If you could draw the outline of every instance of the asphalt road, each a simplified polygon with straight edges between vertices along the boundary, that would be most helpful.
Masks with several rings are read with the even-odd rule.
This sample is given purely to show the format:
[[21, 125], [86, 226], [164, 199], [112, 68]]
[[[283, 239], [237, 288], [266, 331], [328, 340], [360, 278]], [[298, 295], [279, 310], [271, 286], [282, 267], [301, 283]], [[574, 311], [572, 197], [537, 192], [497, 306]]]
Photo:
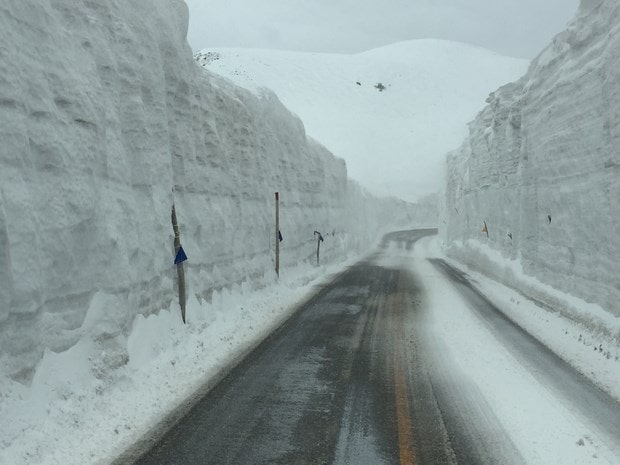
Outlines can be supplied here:
[[[420, 285], [404, 266], [379, 264], [382, 253], [392, 247], [411, 249], [418, 239], [437, 232], [433, 230], [395, 232], [387, 236], [374, 256], [349, 268], [297, 310], [289, 320], [262, 343], [213, 388], [149, 450], [133, 463], [140, 465], [249, 464], [353, 464], [357, 465], [404, 464], [523, 464], [522, 459], [483, 397], [447, 363], [436, 362], [442, 358], [429, 356], [434, 349], [425, 336], [425, 319], [428, 315]], [[544, 361], [536, 361], [540, 347], [513, 323], [497, 323], [496, 309], [469, 285], [466, 278], [442, 262], [435, 261], [473, 306], [482, 306], [481, 315], [499, 333], [505, 331], [504, 324], [511, 326], [508, 342], [533, 369], [545, 371], [548, 364], [559, 365], [564, 378], [556, 383], [559, 390], [568, 383], [579, 385], [562, 392], [568, 396], [585, 395], [584, 408], [595, 402], [602, 408], [619, 407], [562, 361], [545, 352]], [[602, 422], [611, 434], [618, 431], [618, 413], [612, 410]]]

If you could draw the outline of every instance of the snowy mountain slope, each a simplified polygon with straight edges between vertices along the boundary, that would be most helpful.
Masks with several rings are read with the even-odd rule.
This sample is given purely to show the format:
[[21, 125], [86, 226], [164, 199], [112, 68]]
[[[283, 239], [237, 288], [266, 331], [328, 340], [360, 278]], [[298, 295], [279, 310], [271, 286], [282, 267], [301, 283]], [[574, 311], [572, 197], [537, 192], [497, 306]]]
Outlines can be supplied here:
[[[452, 255], [479, 269], [489, 268], [492, 263], [485, 259], [485, 248], [500, 252], [503, 257], [515, 261], [504, 273], [504, 280], [519, 287], [511, 268], [522, 268], [524, 273], [565, 292], [601, 306], [616, 317], [620, 317], [620, 242], [617, 235], [620, 225], [620, 148], [620, 123], [618, 109], [620, 105], [620, 5], [614, 0], [582, 1], [577, 17], [533, 62], [527, 74], [517, 82], [503, 87], [492, 94], [486, 107], [470, 125], [469, 136], [460, 149], [449, 155], [445, 216], [446, 224], [445, 233]], [[488, 225], [489, 237], [480, 233], [484, 220]]]
[[[394, 195], [410, 201], [437, 190], [443, 175], [443, 154], [459, 145], [466, 133], [466, 123], [473, 118], [491, 90], [522, 75], [528, 66], [526, 61], [501, 56], [483, 49], [459, 43], [436, 40], [418, 40], [400, 43], [354, 55], [307, 53], [249, 49], [208, 49], [195, 54], [196, 60], [207, 69], [227, 77], [237, 84], [252, 90], [266, 87], [274, 90], [285, 105], [301, 117], [309, 134], [338, 156], [346, 160], [350, 176], [380, 195]], [[380, 83], [386, 87], [381, 93], [375, 86]]]
[[0, 378], [29, 384], [43, 355], [64, 351], [85, 340], [96, 343], [96, 354], [87, 355], [94, 370], [104, 374], [127, 362], [127, 338], [137, 315], [150, 315], [164, 309], [177, 308], [171, 209], [176, 204], [182, 243], [189, 257], [186, 267], [190, 296], [207, 301], [215, 290], [249, 280], [255, 284], [273, 282], [274, 191], [281, 191], [282, 267], [291, 267], [312, 259], [316, 245], [313, 230], [336, 231], [324, 244], [324, 261], [338, 260], [375, 237], [378, 229], [401, 217], [408, 223], [424, 220], [413, 207], [372, 197], [348, 179], [345, 163], [306, 136], [303, 125], [268, 91], [256, 96], [215, 75], [200, 71], [186, 42], [187, 10], [183, 0], [86, 2], [78, 5], [72, 0], [59, 0], [52, 3], [29, 0], [0, 7], [0, 54], [0, 248]]

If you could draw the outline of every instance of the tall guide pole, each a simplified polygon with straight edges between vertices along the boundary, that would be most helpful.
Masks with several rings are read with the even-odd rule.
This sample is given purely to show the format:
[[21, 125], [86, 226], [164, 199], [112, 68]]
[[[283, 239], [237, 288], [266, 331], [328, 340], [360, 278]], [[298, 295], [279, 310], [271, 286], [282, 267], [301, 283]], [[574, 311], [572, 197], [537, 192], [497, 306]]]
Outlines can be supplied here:
[[324, 240], [321, 233], [318, 231], [314, 231], [314, 235], [317, 236], [317, 266], [319, 266], [319, 259], [320, 247], [320, 243]]
[[317, 266], [319, 266], [320, 262], [319, 263], [320, 246], [321, 241], [319, 238], [317, 241]]
[[279, 263], [280, 259], [279, 255], [280, 253], [279, 246], [280, 248], [279, 231], [279, 192], [275, 192], [275, 251], [275, 270], [278, 277], [279, 277]]
[[[187, 322], [185, 316], [186, 310], [186, 300], [185, 277], [183, 264], [182, 260], [176, 264], [177, 268], [177, 272], [179, 293], [179, 302], [181, 309], [183, 323]], [[174, 234], [174, 242], [175, 256], [179, 251], [181, 247], [180, 236], [175, 207], [173, 203], [171, 216]]]

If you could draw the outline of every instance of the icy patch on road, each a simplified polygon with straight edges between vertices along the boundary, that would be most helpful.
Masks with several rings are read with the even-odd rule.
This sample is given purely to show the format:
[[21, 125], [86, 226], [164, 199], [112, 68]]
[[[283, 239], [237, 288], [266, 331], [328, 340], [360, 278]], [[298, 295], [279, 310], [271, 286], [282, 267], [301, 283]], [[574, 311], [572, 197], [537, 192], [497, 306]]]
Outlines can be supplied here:
[[377, 443], [377, 432], [372, 430], [372, 425], [366, 425], [366, 430], [355, 426], [360, 423], [354, 420], [353, 416], [352, 399], [348, 396], [346, 403], [342, 421], [340, 427], [340, 432], [335, 454], [334, 463], [336, 465], [354, 464], [359, 465], [379, 465], [392, 463], [381, 455]]

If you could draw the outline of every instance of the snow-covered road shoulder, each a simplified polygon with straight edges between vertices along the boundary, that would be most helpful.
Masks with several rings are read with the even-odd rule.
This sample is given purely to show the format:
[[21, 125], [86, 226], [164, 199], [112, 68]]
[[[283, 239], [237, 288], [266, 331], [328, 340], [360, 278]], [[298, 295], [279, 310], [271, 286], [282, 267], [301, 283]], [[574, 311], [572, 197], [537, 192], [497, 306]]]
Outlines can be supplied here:
[[[420, 240], [413, 253], [412, 270], [423, 284], [431, 316], [428, 330], [434, 346], [438, 365], [452, 367], [472, 382], [468, 389], [476, 390], [487, 402], [528, 464], [561, 464], [617, 463], [620, 456], [620, 443], [586, 417], [567, 399], [525, 366], [522, 362], [472, 309], [444, 275], [426, 259], [442, 255], [436, 238]], [[618, 346], [608, 348], [616, 355], [608, 358], [602, 353], [583, 343], [583, 337], [594, 337], [585, 328], [537, 306], [513, 291], [478, 275], [474, 283], [487, 297], [511, 319], [617, 399], [619, 394], [620, 364], [618, 360]]]
[[466, 273], [477, 288], [511, 319], [534, 336], [596, 384], [620, 402], [620, 319], [605, 311], [601, 307], [553, 288], [523, 273], [516, 263], [501, 258], [500, 254], [488, 249], [479, 253], [490, 265], [485, 267], [497, 271], [502, 277], [509, 276], [511, 281], [519, 291], [506, 286], [472, 269], [460, 262], [445, 257], [437, 246], [433, 254], [440, 256], [452, 266]]

